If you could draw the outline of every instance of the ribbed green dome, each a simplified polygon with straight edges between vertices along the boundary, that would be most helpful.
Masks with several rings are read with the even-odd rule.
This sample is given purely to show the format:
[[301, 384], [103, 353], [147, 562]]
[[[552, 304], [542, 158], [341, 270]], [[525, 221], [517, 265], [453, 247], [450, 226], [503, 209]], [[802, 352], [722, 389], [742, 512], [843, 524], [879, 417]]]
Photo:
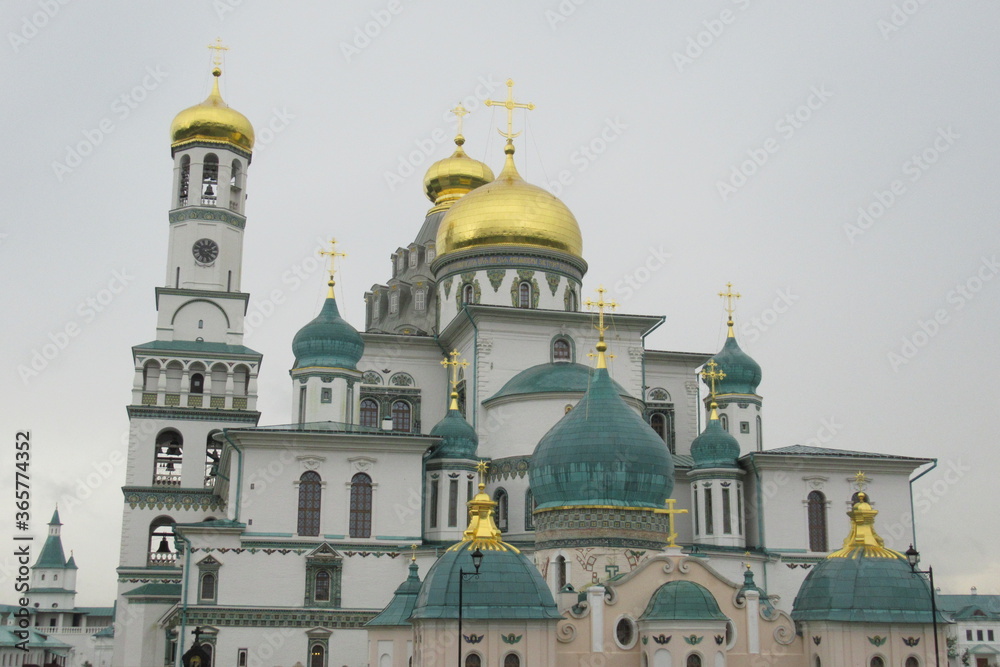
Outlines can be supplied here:
[[539, 509], [569, 505], [600, 505], [661, 508], [673, 490], [674, 465], [666, 445], [644, 420], [622, 400], [606, 369], [596, 369], [589, 389], [574, 409], [562, 418], [539, 442], [534, 452], [529, 469], [530, 486]]
[[[852, 557], [827, 558], [814, 567], [803, 582], [793, 604], [792, 618], [796, 621], [836, 621], [866, 623], [932, 623], [930, 604], [930, 588], [923, 576], [914, 574], [904, 559], [896, 557], [870, 557], [857, 553]], [[939, 612], [938, 622], [946, 622]]]
[[442, 438], [441, 442], [430, 452], [428, 459], [475, 459], [478, 443], [478, 437], [476, 431], [465, 419], [458, 410], [450, 409], [444, 418], [434, 426], [430, 433], [431, 436], [437, 436]]
[[731, 336], [726, 339], [723, 349], [713, 357], [714, 360], [725, 374], [725, 378], [717, 382], [717, 394], [756, 394], [757, 388], [761, 381], [761, 368], [755, 361], [740, 348], [735, 338]]
[[[514, 376], [495, 394], [484, 403], [506, 396], [545, 393], [582, 393], [587, 391], [592, 380], [594, 370], [582, 364], [563, 362], [550, 362], [528, 368]], [[621, 395], [628, 397], [628, 392], [612, 379], [613, 388]]]
[[[537, 569], [524, 555], [512, 550], [485, 550], [478, 578], [463, 584], [463, 617], [469, 619], [561, 619], [552, 595]], [[471, 557], [472, 551], [466, 548], [446, 551], [430, 569], [421, 587], [411, 619], [457, 618], [459, 568], [468, 573], [475, 571]]]
[[694, 461], [693, 469], [706, 468], [738, 467], [737, 460], [740, 454], [740, 446], [736, 438], [722, 428], [720, 421], [716, 419], [710, 419], [704, 431], [692, 441], [690, 453]]
[[335, 299], [329, 296], [325, 301], [321, 311], [316, 318], [301, 328], [295, 336], [292, 345], [295, 361], [294, 368], [318, 367], [356, 370], [357, 364], [363, 355], [365, 346], [360, 334], [341, 317]]
[[654, 593], [639, 621], [666, 621], [681, 620], [724, 621], [729, 620], [721, 611], [717, 601], [708, 589], [697, 583], [684, 580], [666, 582]]

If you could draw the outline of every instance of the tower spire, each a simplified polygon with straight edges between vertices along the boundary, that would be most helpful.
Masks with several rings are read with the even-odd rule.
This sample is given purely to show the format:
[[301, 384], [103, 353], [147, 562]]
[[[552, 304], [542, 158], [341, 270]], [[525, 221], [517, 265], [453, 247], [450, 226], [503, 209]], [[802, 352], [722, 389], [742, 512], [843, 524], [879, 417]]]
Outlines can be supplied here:
[[328, 287], [328, 291], [327, 298], [335, 298], [334, 292], [335, 278], [334, 280], [335, 268], [335, 261], [337, 257], [347, 257], [347, 254], [336, 250], [337, 242], [336, 238], [331, 238], [330, 243], [330, 250], [323, 250], [319, 251], [320, 255], [329, 257], [330, 261]]
[[449, 355], [451, 360], [443, 360], [439, 363], [447, 369], [450, 368], [451, 377], [450, 381], [451, 387], [451, 395], [450, 393], [451, 403], [448, 410], [459, 410], [458, 400], [459, 396], [457, 391], [458, 379], [458, 368], [468, 368], [469, 364], [466, 360], [459, 361], [460, 353], [455, 348]]
[[[598, 295], [598, 300], [594, 301], [588, 298], [584, 303], [588, 308], [596, 308], [598, 315], [598, 323], [595, 328], [599, 331], [599, 339], [596, 346], [597, 354], [597, 358], [596, 369], [607, 368], [606, 354], [607, 345], [604, 339], [604, 333], [609, 327], [605, 325], [604, 320], [605, 308], [613, 310], [620, 305], [613, 301], [604, 301], [604, 295], [608, 291], [601, 286], [597, 289]], [[612, 359], [615, 355], [610, 355]]]
[[706, 364], [707, 370], [702, 370], [700, 376], [710, 385], [710, 407], [711, 411], [710, 416], [710, 420], [718, 420], [717, 405], [715, 400], [716, 394], [716, 388], [715, 383], [725, 378], [726, 374], [721, 369], [717, 370], [718, 364], [712, 359]]
[[727, 304], [723, 307], [727, 313], [728, 317], [727, 323], [728, 327], [728, 332], [727, 337], [731, 338], [735, 338], [734, 327], [733, 314], [735, 310], [735, 299], [739, 299], [742, 295], [739, 293], [733, 293], [731, 281], [727, 283], [725, 292], [719, 292], [718, 295], [724, 299]]

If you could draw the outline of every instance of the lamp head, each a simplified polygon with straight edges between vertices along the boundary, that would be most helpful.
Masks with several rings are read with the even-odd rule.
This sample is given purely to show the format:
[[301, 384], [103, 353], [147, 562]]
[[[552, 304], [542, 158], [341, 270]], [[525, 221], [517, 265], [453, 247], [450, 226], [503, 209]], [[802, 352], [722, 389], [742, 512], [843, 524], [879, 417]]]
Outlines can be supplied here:
[[907, 561], [911, 568], [915, 568], [919, 564], [920, 556], [919, 552], [911, 544], [905, 553]]
[[471, 557], [476, 573], [478, 574], [484, 555], [478, 547], [473, 553]]

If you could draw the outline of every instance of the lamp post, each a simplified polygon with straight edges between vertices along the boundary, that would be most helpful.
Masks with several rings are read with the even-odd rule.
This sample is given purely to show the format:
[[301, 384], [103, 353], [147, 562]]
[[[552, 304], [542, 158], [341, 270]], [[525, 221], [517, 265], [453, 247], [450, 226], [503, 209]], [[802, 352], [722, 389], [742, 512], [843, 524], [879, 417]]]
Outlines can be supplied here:
[[460, 568], [459, 573], [458, 618], [458, 635], [457, 639], [458, 651], [458, 667], [462, 667], [462, 650], [463, 600], [463, 586], [465, 580], [479, 579], [479, 571], [483, 558], [483, 552], [478, 548], [472, 553], [471, 558], [475, 569], [474, 572], [466, 572]]
[[934, 641], [935, 659], [935, 665], [939, 667], [939, 646], [937, 620], [937, 612], [933, 573], [933, 568], [929, 565], [927, 570], [918, 570], [917, 566], [920, 560], [920, 554], [911, 544], [905, 553], [906, 558], [911, 570], [915, 574], [927, 574], [929, 577]]

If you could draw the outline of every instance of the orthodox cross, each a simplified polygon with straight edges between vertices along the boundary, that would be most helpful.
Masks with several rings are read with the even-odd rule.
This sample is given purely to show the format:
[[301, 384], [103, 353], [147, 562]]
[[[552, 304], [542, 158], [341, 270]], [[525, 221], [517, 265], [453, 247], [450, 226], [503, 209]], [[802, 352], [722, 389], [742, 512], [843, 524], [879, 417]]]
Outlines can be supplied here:
[[700, 376], [710, 384], [710, 396], [714, 399], [716, 392], [715, 382], [725, 379], [726, 375], [721, 369], [717, 370], [718, 364], [712, 359], [706, 365], [709, 370], [703, 370]]
[[465, 109], [465, 107], [460, 104], [449, 111], [457, 118], [457, 136], [462, 136], [463, 120], [464, 116], [468, 115], [469, 111]]
[[347, 257], [347, 254], [336, 250], [337, 242], [335, 238], [331, 238], [330, 243], [330, 250], [323, 250], [319, 251], [319, 255], [330, 257], [329, 280], [329, 284], [331, 288], [331, 292], [334, 283], [335, 263], [336, 258], [341, 257]]
[[661, 511], [668, 515], [668, 540], [667, 547], [677, 547], [675, 540], [678, 535], [675, 530], [675, 515], [688, 513], [688, 509], [676, 509], [674, 506], [677, 499], [669, 498], [665, 500], [665, 501], [669, 508]]
[[228, 47], [223, 45], [222, 42], [221, 37], [217, 37], [215, 43], [208, 45], [209, 49], [214, 51], [213, 60], [213, 64], [218, 68], [222, 62], [222, 52], [228, 50]]
[[469, 362], [464, 360], [459, 361], [460, 353], [454, 348], [453, 351], [448, 355], [452, 358], [449, 360], [443, 360], [439, 363], [447, 369], [450, 367], [451, 371], [451, 378], [450, 383], [452, 388], [452, 392], [457, 392], [458, 378], [458, 368], [465, 368], [469, 366]]
[[515, 102], [513, 96], [513, 87], [514, 83], [512, 79], [508, 79], [506, 83], [508, 90], [507, 99], [504, 101], [495, 101], [488, 99], [484, 102], [488, 106], [503, 106], [507, 111], [507, 129], [506, 133], [498, 129], [499, 134], [504, 137], [511, 143], [513, 138], [519, 136], [521, 132], [513, 133], [513, 114], [515, 108], [521, 108], [529, 110], [533, 110], [536, 106], [531, 103], [525, 103]]
[[854, 476], [855, 483], [859, 492], [863, 492], [867, 486], [870, 480], [864, 472], [860, 471]]
[[719, 292], [718, 296], [722, 297], [726, 302], [725, 308], [730, 320], [732, 320], [732, 316], [735, 310], [734, 300], [742, 297], [741, 293], [733, 293], [732, 288], [732, 283], [728, 281], [726, 292]]
[[[605, 325], [604, 320], [605, 309], [614, 310], [618, 305], [615, 301], [604, 301], [604, 295], [607, 291], [601, 286], [597, 289], [598, 295], [598, 300], [594, 301], [588, 298], [584, 303], [588, 308], [596, 308], [598, 313], [598, 323], [595, 328], [599, 331], [599, 339], [596, 346], [597, 354], [597, 361], [596, 368], [606, 368], [606, 364], [605, 353], [607, 346], [604, 340], [604, 333], [609, 327]], [[591, 358], [595, 356], [592, 352], [587, 354]], [[614, 354], [609, 356], [614, 359]]]

